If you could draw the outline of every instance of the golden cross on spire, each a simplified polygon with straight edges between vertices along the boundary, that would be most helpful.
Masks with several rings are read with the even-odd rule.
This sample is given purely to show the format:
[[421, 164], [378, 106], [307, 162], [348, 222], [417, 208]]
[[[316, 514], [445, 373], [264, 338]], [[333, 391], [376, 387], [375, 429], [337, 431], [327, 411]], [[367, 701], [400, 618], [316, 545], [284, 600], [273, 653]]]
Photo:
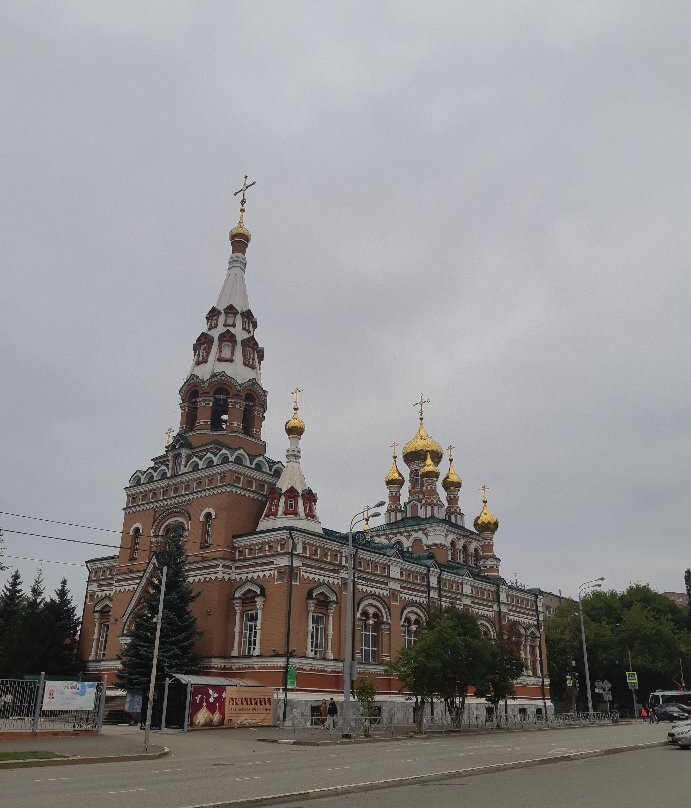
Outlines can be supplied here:
[[453, 458], [452, 454], [454, 449], [455, 449], [455, 446], [451, 445], [450, 444], [447, 448], [447, 449], [449, 456], [449, 463], [451, 464]]
[[391, 445], [391, 447], [393, 451], [393, 458], [396, 459], [397, 455], [396, 450], [399, 444], [398, 443], [394, 441]]
[[294, 401], [293, 408], [295, 413], [297, 413], [299, 408], [298, 397], [299, 393], [303, 391], [303, 389], [297, 386], [291, 391], [294, 396]]
[[165, 449], [167, 449], [171, 442], [171, 438], [173, 433], [173, 431], [172, 427], [169, 427], [166, 431], [166, 438]]
[[414, 402], [413, 406], [419, 407], [420, 412], [419, 413], [419, 419], [422, 423], [423, 419], [423, 407], [425, 403], [430, 403], [430, 399], [424, 399], [424, 394], [421, 394], [419, 401]]
[[487, 491], [491, 489], [485, 484], [484, 484], [480, 487], [483, 492], [483, 503], [486, 504], [487, 502]]
[[256, 184], [256, 181], [252, 181], [251, 183], [247, 184], [248, 175], [244, 176], [243, 186], [234, 193], [234, 197], [241, 193], [242, 195], [240, 202], [240, 214], [239, 225], [244, 225], [244, 217], [246, 201], [246, 191], [251, 187]]

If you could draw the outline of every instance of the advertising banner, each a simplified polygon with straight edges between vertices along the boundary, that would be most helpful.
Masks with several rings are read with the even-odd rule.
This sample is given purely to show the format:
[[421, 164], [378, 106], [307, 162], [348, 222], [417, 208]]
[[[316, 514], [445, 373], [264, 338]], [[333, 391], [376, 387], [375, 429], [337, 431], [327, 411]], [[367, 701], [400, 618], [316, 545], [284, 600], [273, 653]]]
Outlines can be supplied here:
[[64, 681], [50, 681], [45, 684], [42, 706], [43, 711], [91, 711], [95, 709], [95, 698], [97, 693], [98, 683], [94, 682]]
[[203, 729], [240, 726], [270, 726], [273, 722], [273, 692], [271, 688], [197, 685], [193, 685], [190, 702], [189, 729]]
[[273, 722], [273, 692], [271, 688], [253, 687], [226, 687], [226, 725], [231, 726], [249, 725], [254, 726], [270, 726]]

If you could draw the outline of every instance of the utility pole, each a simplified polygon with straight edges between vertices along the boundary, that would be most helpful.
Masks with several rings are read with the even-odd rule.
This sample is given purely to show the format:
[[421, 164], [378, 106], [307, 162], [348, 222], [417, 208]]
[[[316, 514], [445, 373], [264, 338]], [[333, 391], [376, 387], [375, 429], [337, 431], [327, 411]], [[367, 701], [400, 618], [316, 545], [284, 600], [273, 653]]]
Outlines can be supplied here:
[[156, 630], [151, 673], [149, 687], [147, 707], [147, 712], [145, 726], [144, 751], [148, 753], [149, 747], [149, 741], [156, 676], [159, 647], [163, 606], [167, 573], [167, 566], [163, 566], [159, 598], [158, 613], [156, 620]]
[[[635, 684], [629, 684], [632, 692], [634, 708], [634, 720], [638, 720], [638, 706], [636, 694], [636, 688]], [[631, 655], [629, 647], [627, 642], [626, 647], [628, 656], [629, 666], [629, 671], [633, 671]]]

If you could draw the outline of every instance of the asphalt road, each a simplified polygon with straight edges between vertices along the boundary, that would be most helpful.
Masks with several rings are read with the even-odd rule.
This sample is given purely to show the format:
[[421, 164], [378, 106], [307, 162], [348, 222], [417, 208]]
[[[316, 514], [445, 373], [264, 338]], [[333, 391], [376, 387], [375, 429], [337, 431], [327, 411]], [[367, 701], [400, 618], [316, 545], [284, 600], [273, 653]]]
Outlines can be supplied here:
[[[160, 735], [155, 740], [170, 745], [173, 755], [159, 760], [0, 771], [0, 805], [4, 808], [77, 808], [96, 804], [124, 808], [183, 808], [250, 797], [283, 794], [322, 787], [375, 781], [418, 774], [430, 774], [500, 762], [507, 762], [665, 739], [668, 726], [639, 724], [558, 730], [547, 730], [466, 736], [452, 735], [428, 739], [314, 747], [261, 743], [257, 734], [225, 735], [223, 731]], [[691, 753], [670, 748], [661, 750], [680, 762], [679, 769], [691, 770]], [[637, 771], [638, 778], [657, 780], [657, 775], [642, 768]], [[524, 770], [528, 780], [543, 776], [539, 768]], [[378, 803], [389, 796], [383, 789], [368, 796]], [[620, 756], [612, 756], [602, 759], [605, 770]], [[427, 794], [432, 785], [415, 787]], [[456, 789], [465, 792], [468, 780]], [[567, 763], [579, 770], [583, 763]], [[438, 784], [443, 793], [451, 787]], [[663, 802], [651, 802], [646, 805], [667, 805]], [[685, 807], [691, 805], [691, 792]], [[552, 801], [552, 806], [566, 803]]]
[[437, 808], [456, 808], [460, 805], [468, 805], [474, 808], [659, 808], [688, 808], [691, 804], [691, 752], [674, 747], [663, 747], [577, 761], [572, 761], [473, 777], [459, 778], [410, 786], [301, 802], [284, 803], [284, 808], [372, 808], [399, 808], [411, 806], [433, 806]]

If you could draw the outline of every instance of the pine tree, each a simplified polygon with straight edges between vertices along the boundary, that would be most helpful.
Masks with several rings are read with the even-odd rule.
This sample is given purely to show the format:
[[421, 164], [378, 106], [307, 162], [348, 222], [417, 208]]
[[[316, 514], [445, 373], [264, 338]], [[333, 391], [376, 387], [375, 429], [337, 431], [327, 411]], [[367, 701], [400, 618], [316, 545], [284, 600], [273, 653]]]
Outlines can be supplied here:
[[14, 630], [9, 634], [5, 648], [6, 652], [4, 659], [4, 675], [14, 679], [26, 673], [36, 673], [46, 670], [46, 659], [45, 650], [49, 637], [49, 628], [45, 619], [45, 603], [42, 573], [39, 569], [34, 579], [28, 597], [24, 598], [14, 624]]
[[194, 652], [194, 647], [200, 635], [195, 618], [191, 613], [190, 607], [200, 593], [194, 593], [187, 579], [184, 540], [181, 532], [167, 537], [165, 546], [155, 554], [157, 569], [145, 588], [140, 605], [134, 616], [130, 642], [121, 655], [121, 667], [118, 676], [121, 687], [131, 691], [146, 692], [151, 674], [162, 570], [167, 566], [167, 576], [164, 598], [156, 681], [162, 681], [173, 673], [190, 673], [198, 670], [198, 658]]
[[77, 637], [80, 621], [77, 616], [76, 607], [72, 601], [70, 592], [67, 586], [67, 579], [63, 578], [53, 597], [45, 605], [44, 611], [46, 624], [48, 628], [48, 641], [45, 651], [45, 669], [62, 674], [74, 674], [81, 668], [80, 664], [76, 659]]
[[22, 583], [19, 570], [15, 570], [0, 594], [0, 678], [9, 678], [15, 675], [12, 664], [10, 664], [10, 651], [18, 645], [15, 639], [18, 624], [25, 598], [22, 589]]

